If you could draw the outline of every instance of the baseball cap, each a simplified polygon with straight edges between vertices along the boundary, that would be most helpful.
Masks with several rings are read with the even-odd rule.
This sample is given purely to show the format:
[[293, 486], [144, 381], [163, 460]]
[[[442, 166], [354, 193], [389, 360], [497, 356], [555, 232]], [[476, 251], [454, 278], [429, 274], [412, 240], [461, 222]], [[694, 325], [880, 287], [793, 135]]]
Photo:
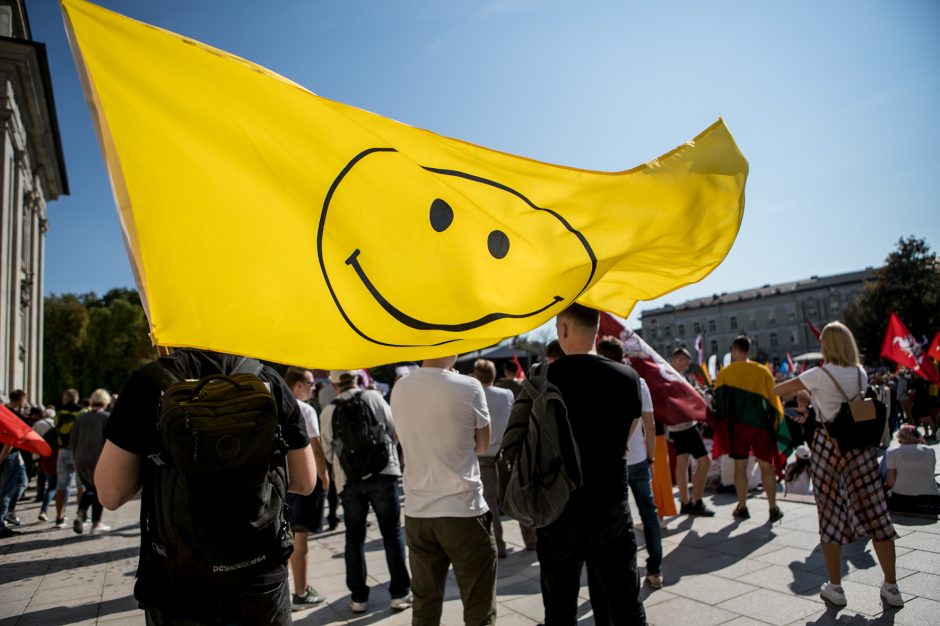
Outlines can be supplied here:
[[358, 372], [351, 370], [331, 370], [329, 373], [329, 378], [332, 383], [338, 384], [356, 378]]

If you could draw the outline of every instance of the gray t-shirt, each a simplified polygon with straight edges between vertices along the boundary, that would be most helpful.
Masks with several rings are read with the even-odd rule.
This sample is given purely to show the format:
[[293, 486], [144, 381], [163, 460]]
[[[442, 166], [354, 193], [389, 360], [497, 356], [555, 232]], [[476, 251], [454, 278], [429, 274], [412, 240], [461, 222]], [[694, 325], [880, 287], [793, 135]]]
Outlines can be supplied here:
[[109, 417], [109, 412], [92, 410], [78, 415], [71, 431], [70, 444], [77, 473], [82, 481], [93, 484], [95, 466], [105, 442], [104, 429]]

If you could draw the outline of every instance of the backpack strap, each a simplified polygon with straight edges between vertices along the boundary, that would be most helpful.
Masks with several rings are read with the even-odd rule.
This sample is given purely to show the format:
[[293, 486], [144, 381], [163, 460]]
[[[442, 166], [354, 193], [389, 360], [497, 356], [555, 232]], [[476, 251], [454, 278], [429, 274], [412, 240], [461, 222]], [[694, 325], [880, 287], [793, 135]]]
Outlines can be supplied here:
[[[851, 400], [842, 387], [836, 380], [834, 376], [824, 367], [819, 368], [828, 376], [835, 386], [843, 396], [846, 402], [850, 402]], [[862, 382], [861, 373], [862, 372], [858, 371], [859, 392], [857, 395], [861, 396], [861, 388]]]
[[230, 374], [244, 373], [251, 374], [258, 376], [261, 372], [263, 368], [263, 364], [258, 360], [248, 357], [239, 357], [239, 359], [230, 372]]

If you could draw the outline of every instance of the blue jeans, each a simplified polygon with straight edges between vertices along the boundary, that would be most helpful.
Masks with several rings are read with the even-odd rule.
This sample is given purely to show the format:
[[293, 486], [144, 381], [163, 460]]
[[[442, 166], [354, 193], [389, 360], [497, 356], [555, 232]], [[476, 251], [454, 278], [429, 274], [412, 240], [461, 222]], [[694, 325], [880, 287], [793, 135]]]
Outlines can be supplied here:
[[378, 475], [363, 481], [352, 481], [347, 483], [339, 495], [342, 502], [345, 518], [346, 538], [345, 549], [346, 583], [354, 602], [367, 602], [369, 595], [364, 546], [366, 535], [366, 520], [370, 505], [375, 513], [383, 540], [386, 559], [391, 578], [389, 592], [392, 598], [404, 597], [409, 593], [411, 585], [410, 577], [405, 562], [404, 542], [400, 518], [400, 496], [396, 476]]
[[0, 520], [7, 515], [11, 503], [16, 503], [24, 491], [27, 484], [27, 477], [25, 468], [20, 459], [19, 451], [14, 448], [0, 467]]
[[648, 574], [661, 573], [662, 557], [661, 529], [658, 514], [651, 490], [651, 475], [649, 465], [646, 460], [641, 463], [628, 465], [629, 479], [628, 477], [629, 487], [635, 499], [643, 525], [643, 530], [647, 553], [646, 570]]

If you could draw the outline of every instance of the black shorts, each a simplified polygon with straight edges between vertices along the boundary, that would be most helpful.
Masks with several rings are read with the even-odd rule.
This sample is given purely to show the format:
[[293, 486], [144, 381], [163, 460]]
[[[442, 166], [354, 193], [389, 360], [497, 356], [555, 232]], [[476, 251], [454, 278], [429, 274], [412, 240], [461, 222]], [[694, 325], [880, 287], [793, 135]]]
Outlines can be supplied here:
[[322, 531], [323, 524], [322, 520], [324, 511], [324, 493], [319, 479], [314, 490], [310, 495], [302, 495], [294, 493], [287, 493], [286, 502], [290, 508], [293, 525], [293, 532], [310, 532], [317, 533]]
[[698, 427], [697, 425], [687, 429], [668, 433], [668, 437], [673, 443], [676, 455], [689, 454], [694, 458], [700, 458], [708, 454]]

